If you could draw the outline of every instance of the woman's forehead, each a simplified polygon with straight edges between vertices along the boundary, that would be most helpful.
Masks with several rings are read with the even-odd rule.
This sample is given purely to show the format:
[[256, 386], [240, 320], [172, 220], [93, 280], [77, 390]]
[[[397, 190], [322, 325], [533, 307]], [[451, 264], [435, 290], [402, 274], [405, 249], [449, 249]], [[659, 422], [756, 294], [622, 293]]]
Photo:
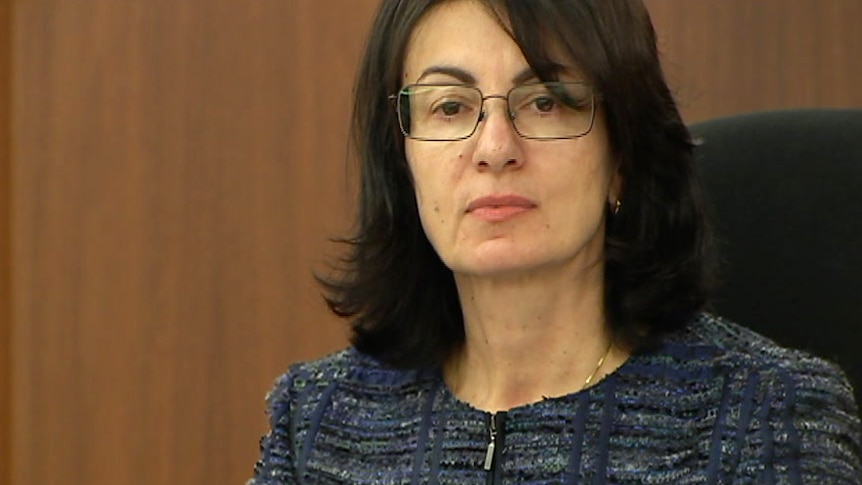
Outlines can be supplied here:
[[539, 58], [527, 59], [524, 52], [509, 28], [485, 3], [477, 0], [447, 0], [436, 5], [426, 12], [412, 31], [404, 52], [402, 72], [404, 82], [415, 82], [431, 73], [445, 74], [449, 71], [463, 72], [462, 76], [448, 76], [473, 85], [479, 81], [482, 73], [492, 71], [510, 76], [513, 84], [519, 84], [531, 79], [542, 80], [557, 79], [584, 80], [583, 71], [570, 53], [565, 50], [561, 40], [552, 38], [550, 33], [544, 37], [540, 50], [533, 47], [531, 51], [540, 53]]

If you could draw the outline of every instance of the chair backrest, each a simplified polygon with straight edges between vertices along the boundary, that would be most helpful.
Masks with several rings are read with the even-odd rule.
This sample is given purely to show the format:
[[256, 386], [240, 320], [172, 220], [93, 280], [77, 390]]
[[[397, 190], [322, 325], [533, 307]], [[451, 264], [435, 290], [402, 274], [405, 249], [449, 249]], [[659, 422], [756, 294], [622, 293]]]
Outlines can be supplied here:
[[712, 305], [715, 312], [749, 327], [786, 346], [803, 349], [841, 365], [855, 389], [857, 403], [862, 404], [862, 109], [809, 109], [760, 112], [721, 118], [695, 124], [690, 128], [699, 144], [695, 151], [700, 174], [707, 195], [721, 249], [721, 280]]

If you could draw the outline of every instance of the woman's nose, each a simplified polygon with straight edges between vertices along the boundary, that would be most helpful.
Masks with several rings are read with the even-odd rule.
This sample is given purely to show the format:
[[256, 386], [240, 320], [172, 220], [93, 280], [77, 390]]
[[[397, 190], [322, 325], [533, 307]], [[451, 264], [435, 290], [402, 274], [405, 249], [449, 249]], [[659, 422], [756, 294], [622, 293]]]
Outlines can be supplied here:
[[[507, 99], [503, 96], [487, 96], [485, 100], [476, 135], [476, 142], [473, 159], [480, 169], [499, 171], [505, 168], [520, 168], [523, 164], [523, 155], [521, 151], [521, 143], [522, 139], [515, 129], [508, 108]], [[487, 103], [491, 100], [499, 100], [503, 102]]]

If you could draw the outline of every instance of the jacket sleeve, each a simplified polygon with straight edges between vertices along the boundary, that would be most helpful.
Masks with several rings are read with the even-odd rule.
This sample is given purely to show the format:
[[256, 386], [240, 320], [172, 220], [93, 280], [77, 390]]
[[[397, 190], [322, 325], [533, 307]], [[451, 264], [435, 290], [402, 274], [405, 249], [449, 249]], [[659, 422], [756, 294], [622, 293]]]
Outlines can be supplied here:
[[788, 402], [792, 417], [792, 429], [788, 441], [792, 441], [795, 432], [798, 443], [799, 469], [801, 483], [862, 485], [862, 449], [860, 423], [858, 407], [854, 400], [852, 388], [839, 368], [820, 359], [810, 357], [791, 375], [794, 386]]
[[735, 468], [733, 484], [862, 485], [862, 469], [860, 465], [860, 422], [851, 387], [840, 369], [824, 360], [801, 353], [787, 363], [760, 370], [750, 381], [757, 382], [751, 387], [759, 390], [746, 395], [743, 413], [744, 431], [738, 441], [740, 458]]
[[297, 483], [295, 476], [295, 457], [291, 438], [292, 430], [291, 422], [292, 416], [293, 374], [289, 371], [276, 380], [275, 385], [266, 398], [270, 429], [261, 439], [260, 446], [260, 457], [254, 468], [254, 476], [246, 485], [293, 485]]

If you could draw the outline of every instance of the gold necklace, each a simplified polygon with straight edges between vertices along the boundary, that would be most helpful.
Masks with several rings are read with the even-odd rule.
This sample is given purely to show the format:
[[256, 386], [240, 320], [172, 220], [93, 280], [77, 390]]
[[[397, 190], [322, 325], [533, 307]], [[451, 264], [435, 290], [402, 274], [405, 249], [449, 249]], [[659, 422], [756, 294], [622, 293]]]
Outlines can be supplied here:
[[610, 352], [612, 347], [612, 340], [609, 344], [607, 349], [603, 356], [600, 358], [595, 368], [591, 374], [587, 377], [584, 384], [582, 388], [583, 389], [590, 385], [592, 380], [604, 363]]
[[[582, 390], [589, 386], [596, 374], [600, 370], [604, 363], [606, 359], [609, 355], [613, 345], [613, 341], [610, 341], [607, 348], [605, 353], [601, 357], [598, 361], [596, 367], [592, 372], [586, 379], [581, 389]], [[456, 360], [455, 364], [454, 364], [456, 368], [460, 368], [460, 360]], [[453, 372], [457, 374], [457, 370]]]

